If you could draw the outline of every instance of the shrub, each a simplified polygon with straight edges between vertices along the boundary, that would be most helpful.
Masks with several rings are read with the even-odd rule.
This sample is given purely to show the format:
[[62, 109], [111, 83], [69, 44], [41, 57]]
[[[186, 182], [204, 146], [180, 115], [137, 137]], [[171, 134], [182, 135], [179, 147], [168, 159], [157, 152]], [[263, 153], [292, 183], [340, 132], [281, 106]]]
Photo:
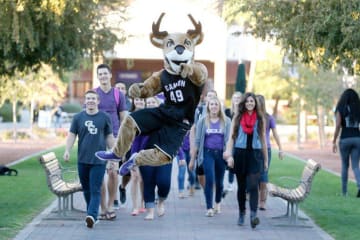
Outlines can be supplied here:
[[81, 107], [83, 106], [78, 103], [65, 103], [61, 106], [63, 107], [63, 111], [69, 113], [76, 113], [80, 112], [83, 108]]
[[[0, 108], [0, 116], [2, 117], [2, 121], [5, 122], [11, 122], [12, 120], [12, 104], [9, 102], [5, 102]], [[18, 112], [19, 108], [17, 108], [17, 118], [19, 121], [20, 117], [20, 116]]]

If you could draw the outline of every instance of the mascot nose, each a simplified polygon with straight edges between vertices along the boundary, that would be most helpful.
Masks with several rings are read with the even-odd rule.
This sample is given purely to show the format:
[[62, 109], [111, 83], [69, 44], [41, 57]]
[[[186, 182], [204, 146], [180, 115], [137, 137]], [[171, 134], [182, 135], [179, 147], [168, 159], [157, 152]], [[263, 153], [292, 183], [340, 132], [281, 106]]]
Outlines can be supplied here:
[[181, 55], [184, 51], [185, 49], [185, 47], [180, 45], [177, 45], [175, 48], [176, 52]]

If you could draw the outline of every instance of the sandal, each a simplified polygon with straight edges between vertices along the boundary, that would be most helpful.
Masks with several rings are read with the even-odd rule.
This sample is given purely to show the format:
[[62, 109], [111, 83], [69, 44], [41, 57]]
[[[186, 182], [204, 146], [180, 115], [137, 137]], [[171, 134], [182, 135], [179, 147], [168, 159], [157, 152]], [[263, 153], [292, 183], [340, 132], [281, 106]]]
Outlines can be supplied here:
[[99, 216], [99, 220], [107, 220], [107, 214], [105, 213], [101, 213]]
[[113, 211], [109, 211], [111, 212], [107, 212], [106, 215], [106, 220], [114, 220], [116, 217], [116, 213]]

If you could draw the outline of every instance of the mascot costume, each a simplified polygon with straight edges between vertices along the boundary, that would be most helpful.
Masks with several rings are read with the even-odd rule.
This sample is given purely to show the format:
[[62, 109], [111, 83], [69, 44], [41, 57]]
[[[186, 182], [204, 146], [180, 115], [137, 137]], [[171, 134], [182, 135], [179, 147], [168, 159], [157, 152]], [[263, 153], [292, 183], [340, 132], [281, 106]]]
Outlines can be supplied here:
[[122, 164], [119, 171], [121, 175], [125, 175], [135, 166], [148, 165], [153, 166], [157, 166], [171, 163], [183, 141], [184, 136], [193, 123], [195, 110], [199, 102], [204, 84], [207, 79], [207, 69], [203, 64], [194, 62], [194, 54], [195, 46], [201, 43], [203, 39], [202, 27], [200, 22], [197, 23], [191, 15], [188, 15], [195, 29], [186, 31], [188, 33], [176, 33], [170, 34], [166, 31], [160, 31], [160, 24], [165, 13], [162, 13], [157, 22], [152, 24], [152, 32], [150, 36], [151, 43], [155, 46], [163, 50], [164, 58], [164, 69], [154, 73], [142, 83], [136, 83], [131, 86], [129, 90], [129, 95], [134, 98], [145, 98], [157, 95], [158, 93], [163, 92], [165, 99], [164, 103], [157, 108], [142, 109], [129, 114], [123, 121], [120, 127], [118, 136], [115, 145], [111, 151], [100, 151], [95, 154], [101, 160], [107, 160], [122, 161], [126, 153], [130, 148], [135, 136], [140, 134], [150, 136], [146, 149], [132, 155], [129, 160]]

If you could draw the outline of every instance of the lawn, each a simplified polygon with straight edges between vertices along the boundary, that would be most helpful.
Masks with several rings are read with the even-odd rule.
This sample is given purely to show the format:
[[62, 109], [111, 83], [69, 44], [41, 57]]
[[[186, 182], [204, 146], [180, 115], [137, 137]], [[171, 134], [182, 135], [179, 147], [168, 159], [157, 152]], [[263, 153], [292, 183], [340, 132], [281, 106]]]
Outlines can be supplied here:
[[[313, 183], [311, 193], [300, 206], [303, 211], [314, 220], [314, 222], [333, 237], [336, 239], [359, 239], [360, 233], [360, 199], [356, 198], [357, 190], [355, 182], [349, 182], [348, 190], [349, 196], [344, 198], [341, 194], [341, 178], [322, 169], [315, 177]], [[281, 180], [280, 176], [290, 176], [300, 179], [302, 170], [305, 164], [303, 162], [289, 158], [282, 161], [278, 160], [275, 156], [271, 163], [270, 174], [270, 182], [280, 184], [285, 182]]]
[[[29, 222], [51, 203], [56, 197], [48, 189], [46, 181], [45, 173], [39, 162], [39, 157], [37, 156], [31, 158], [12, 167], [18, 170], [19, 174], [18, 176], [0, 176], [0, 210], [1, 214], [0, 223], [0, 240], [11, 239]], [[70, 163], [64, 163], [62, 160], [62, 165], [66, 167], [76, 167], [76, 149], [74, 149]], [[55, 150], [54, 151], [60, 160], [65, 149], [63, 147]]]
[[[0, 219], [0, 240], [11, 239], [56, 198], [48, 189], [44, 171], [38, 160], [38, 155], [14, 166], [19, 172], [19, 176], [15, 177], [4, 176], [0, 177], [0, 211], [3, 215]], [[303, 211], [314, 220], [317, 225], [336, 239], [358, 239], [360, 235], [360, 199], [355, 198], [357, 191], [354, 181], [349, 183], [349, 197], [341, 197], [340, 178], [322, 169], [315, 177], [313, 183], [311, 193], [300, 206]], [[290, 176], [300, 179], [301, 173], [305, 163], [288, 157], [282, 161], [278, 160], [275, 153], [274, 154], [270, 170], [270, 181], [279, 184], [284, 181], [279, 178], [282, 176]], [[70, 163], [61, 163], [66, 167], [76, 167], [76, 149], [73, 149], [72, 156]], [[54, 150], [59, 160], [62, 159], [64, 147]]]

